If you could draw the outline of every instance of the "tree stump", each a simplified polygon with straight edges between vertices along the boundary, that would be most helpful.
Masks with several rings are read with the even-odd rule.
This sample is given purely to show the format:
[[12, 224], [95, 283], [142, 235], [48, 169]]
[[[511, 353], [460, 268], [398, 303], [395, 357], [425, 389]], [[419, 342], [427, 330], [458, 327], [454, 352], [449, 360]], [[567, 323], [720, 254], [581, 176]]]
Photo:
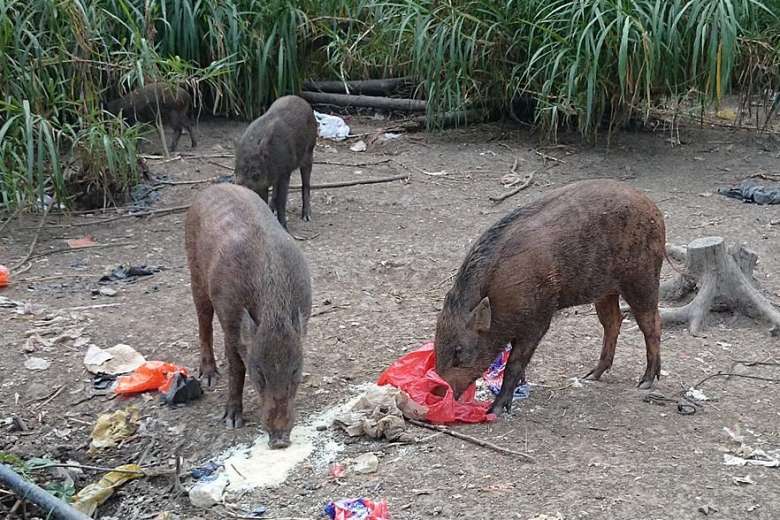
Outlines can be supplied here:
[[704, 237], [693, 241], [686, 247], [667, 245], [667, 256], [686, 264], [685, 272], [677, 274], [674, 278], [661, 284], [660, 295], [662, 299], [679, 300], [697, 290], [695, 297], [688, 303], [680, 307], [660, 309], [662, 324], [679, 323], [688, 323], [690, 335], [701, 336], [706, 316], [712, 311], [729, 310], [742, 313], [752, 318], [762, 318], [768, 320], [772, 326], [770, 333], [774, 336], [780, 335], [780, 312], [757, 289], [753, 284], [753, 270], [757, 262], [757, 255], [748, 249], [737, 245], [727, 249], [723, 237]]

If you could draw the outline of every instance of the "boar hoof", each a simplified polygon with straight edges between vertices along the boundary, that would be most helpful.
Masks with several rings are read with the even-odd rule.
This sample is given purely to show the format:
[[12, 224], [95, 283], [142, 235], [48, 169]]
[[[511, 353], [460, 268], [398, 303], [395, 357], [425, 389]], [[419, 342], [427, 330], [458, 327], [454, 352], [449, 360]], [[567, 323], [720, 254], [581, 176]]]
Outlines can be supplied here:
[[511, 414], [512, 401], [511, 397], [508, 401], [501, 398], [497, 398], [489, 410], [489, 413], [499, 416], [506, 414], [508, 415]]
[[216, 384], [218, 373], [216, 368], [205, 369], [201, 368], [199, 373], [201, 380], [205, 382], [207, 388], [213, 388]]
[[244, 426], [244, 421], [242, 415], [242, 411], [234, 407], [227, 406], [223, 417], [224, 422], [227, 428], [232, 429], [240, 428]]
[[654, 378], [646, 379], [643, 378], [637, 385], [639, 389], [644, 390], [649, 390], [653, 388], [654, 386], [655, 380]]

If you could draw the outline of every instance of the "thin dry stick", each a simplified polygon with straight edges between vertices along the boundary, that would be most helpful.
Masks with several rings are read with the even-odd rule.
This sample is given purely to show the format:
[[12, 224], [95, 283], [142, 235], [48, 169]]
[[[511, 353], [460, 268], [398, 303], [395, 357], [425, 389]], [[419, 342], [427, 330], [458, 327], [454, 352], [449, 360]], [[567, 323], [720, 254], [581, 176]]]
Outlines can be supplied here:
[[64, 248], [56, 249], [37, 254], [26, 259], [25, 262], [26, 262], [52, 255], [65, 253], [78, 252], [89, 249], [97, 249], [117, 247], [135, 245], [134, 243], [128, 242], [122, 242], [120, 243], [98, 244], [76, 248]]
[[152, 216], [182, 211], [186, 211], [191, 205], [184, 205], [182, 206], [178, 206], [166, 208], [162, 208], [141, 212], [125, 214], [120, 215], [106, 219], [90, 222], [73, 223], [68, 227], [76, 227], [94, 225], [107, 223], [122, 219], [136, 217]]
[[44, 407], [54, 399], [61, 393], [65, 386], [64, 384], [59, 386], [46, 400], [40, 403], [32, 406], [33, 411], [34, 410]]
[[413, 425], [423, 428], [444, 433], [451, 436], [474, 444], [486, 448], [502, 453], [520, 457], [526, 461], [532, 463], [536, 462], [534, 458], [526, 453], [521, 452], [508, 449], [480, 439], [458, 432], [452, 430], [444, 426], [430, 424], [413, 419], [406, 419]]
[[203, 159], [205, 163], [206, 162], [213, 165], [220, 167], [228, 171], [234, 171], [234, 168], [230, 166], [219, 163], [219, 162], [207, 159]]
[[118, 469], [109, 467], [74, 464], [62, 464], [57, 463], [53, 464], [48, 464], [34, 467], [31, 469], [38, 470], [53, 468], [72, 468], [105, 472], [112, 472], [145, 476], [147, 474], [142, 471]]
[[349, 163], [345, 163], [325, 160], [321, 161], [314, 161], [313, 164], [335, 165], [340, 166], [356, 167], [360, 167], [376, 165], [391, 162], [391, 159], [384, 159], [379, 161], [371, 162]]
[[105, 304], [100, 304], [85, 306], [80, 306], [65, 308], [60, 310], [73, 311], [90, 310], [111, 307], [117, 307], [122, 305], [119, 303], [109, 303]]
[[[313, 190], [318, 189], [323, 189], [347, 187], [359, 185], [364, 185], [390, 182], [398, 180], [406, 180], [410, 179], [410, 175], [402, 175], [404, 174], [388, 177], [359, 180], [319, 184], [314, 184], [309, 187]], [[301, 185], [290, 185], [289, 190], [301, 190]]]
[[155, 184], [164, 185], [169, 185], [173, 186], [178, 185], [189, 185], [209, 183], [213, 182], [219, 178], [219, 176], [215, 176], [204, 179], [183, 181], [170, 181], [160, 180]]
[[532, 184], [534, 177], [536, 172], [531, 172], [523, 183], [513, 190], [498, 197], [488, 197], [492, 202], [497, 203], [501, 202], [513, 196], [527, 188]]
[[45, 206], [43, 215], [41, 219], [27, 254], [24, 258], [11, 267], [11, 272], [13, 273], [20, 267], [27, 263], [31, 259], [38, 240], [40, 235], [41, 230], [46, 221], [48, 214], [49, 206]]
[[549, 160], [563, 164], [567, 163], [565, 161], [549, 155], [545, 154], [544, 153], [534, 149], [534, 153], [538, 155], [544, 159], [545, 160]]
[[0, 233], [3, 233], [2, 232], [11, 221], [16, 219], [21, 212], [22, 212], [23, 208], [22, 206], [19, 206], [11, 216], [1, 225], [0, 226]]

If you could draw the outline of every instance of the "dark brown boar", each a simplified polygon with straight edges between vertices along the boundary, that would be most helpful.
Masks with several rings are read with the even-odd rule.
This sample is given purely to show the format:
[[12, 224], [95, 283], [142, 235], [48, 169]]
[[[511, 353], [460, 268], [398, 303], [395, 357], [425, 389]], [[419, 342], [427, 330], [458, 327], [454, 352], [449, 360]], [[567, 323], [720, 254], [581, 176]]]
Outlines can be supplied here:
[[466, 257], [445, 300], [437, 322], [435, 345], [437, 371], [453, 388], [458, 397], [490, 364], [508, 341], [513, 348], [506, 367], [502, 387], [491, 408], [492, 412], [510, 411], [513, 390], [525, 377], [525, 368], [546, 331], [556, 310], [593, 302], [604, 331], [600, 361], [588, 375], [596, 380], [611, 367], [622, 318], [619, 308], [619, 295], [629, 304], [645, 338], [647, 357], [646, 370], [639, 383], [640, 388], [649, 388], [660, 375], [660, 339], [661, 325], [658, 310], [659, 276], [665, 249], [665, 228], [662, 214], [649, 198], [626, 184], [609, 180], [592, 180], [573, 183], [550, 192], [538, 200], [513, 211], [489, 228], [475, 243]]
[[191, 276], [191, 288], [198, 319], [200, 346], [200, 372], [209, 387], [213, 385], [217, 372], [212, 343], [212, 319], [215, 311], [222, 328], [229, 373], [228, 398], [224, 414], [225, 425], [232, 428], [243, 426], [242, 398], [245, 373], [262, 398], [261, 421], [270, 436], [269, 444], [273, 449], [288, 446], [294, 419], [294, 400], [301, 377], [303, 358], [303, 343], [311, 310], [311, 285], [309, 271], [304, 257], [292, 238], [278, 223], [269, 209], [255, 193], [241, 186], [223, 184], [210, 187], [198, 195], [186, 216], [185, 241]]
[[135, 122], [155, 123], [158, 112], [163, 123], [171, 127], [174, 132], [170, 150], [175, 151], [184, 128], [186, 129], [190, 137], [192, 149], [197, 146], [195, 134], [193, 130], [193, 123], [189, 115], [192, 103], [191, 96], [182, 88], [160, 83], [152, 83], [133, 91], [122, 97], [109, 102], [106, 106], [106, 110], [115, 115], [121, 114], [131, 124]]
[[273, 189], [273, 199], [270, 205], [276, 212], [278, 220], [287, 229], [286, 208], [287, 197], [291, 173], [296, 169], [300, 169], [302, 184], [302, 220], [309, 221], [311, 217], [310, 198], [310, 182], [313, 159], [313, 151], [316, 143], [317, 125], [312, 108], [306, 100], [296, 96], [284, 96], [276, 100], [264, 115], [252, 122], [243, 134], [239, 142], [236, 157], [235, 182], [256, 191], [264, 201], [268, 202], [268, 190]]

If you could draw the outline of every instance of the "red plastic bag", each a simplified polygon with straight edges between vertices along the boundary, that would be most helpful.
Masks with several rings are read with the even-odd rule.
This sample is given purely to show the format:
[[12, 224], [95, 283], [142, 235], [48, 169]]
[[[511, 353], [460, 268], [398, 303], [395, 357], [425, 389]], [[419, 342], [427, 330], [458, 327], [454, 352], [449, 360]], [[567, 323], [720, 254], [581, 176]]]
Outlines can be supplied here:
[[186, 376], [189, 375], [187, 369], [173, 364], [160, 361], [147, 361], [134, 371], [128, 375], [118, 377], [115, 389], [115, 394], [126, 395], [140, 393], [152, 390], [158, 390], [163, 393], [167, 393], [174, 376], [177, 373], [181, 373]]
[[344, 499], [330, 502], [326, 505], [325, 512], [331, 520], [391, 520], [387, 503], [384, 499], [377, 502], [363, 498], [358, 499]]
[[10, 271], [5, 265], [0, 265], [0, 288], [8, 286], [10, 282]]
[[428, 342], [420, 348], [401, 357], [382, 373], [377, 382], [378, 385], [392, 385], [406, 392], [415, 402], [428, 408], [425, 420], [437, 424], [444, 424], [456, 422], [473, 423], [492, 421], [497, 417], [487, 412], [491, 403], [475, 401], [476, 386], [471, 384], [459, 399], [455, 401], [452, 388], [435, 371], [435, 355], [433, 342]]

